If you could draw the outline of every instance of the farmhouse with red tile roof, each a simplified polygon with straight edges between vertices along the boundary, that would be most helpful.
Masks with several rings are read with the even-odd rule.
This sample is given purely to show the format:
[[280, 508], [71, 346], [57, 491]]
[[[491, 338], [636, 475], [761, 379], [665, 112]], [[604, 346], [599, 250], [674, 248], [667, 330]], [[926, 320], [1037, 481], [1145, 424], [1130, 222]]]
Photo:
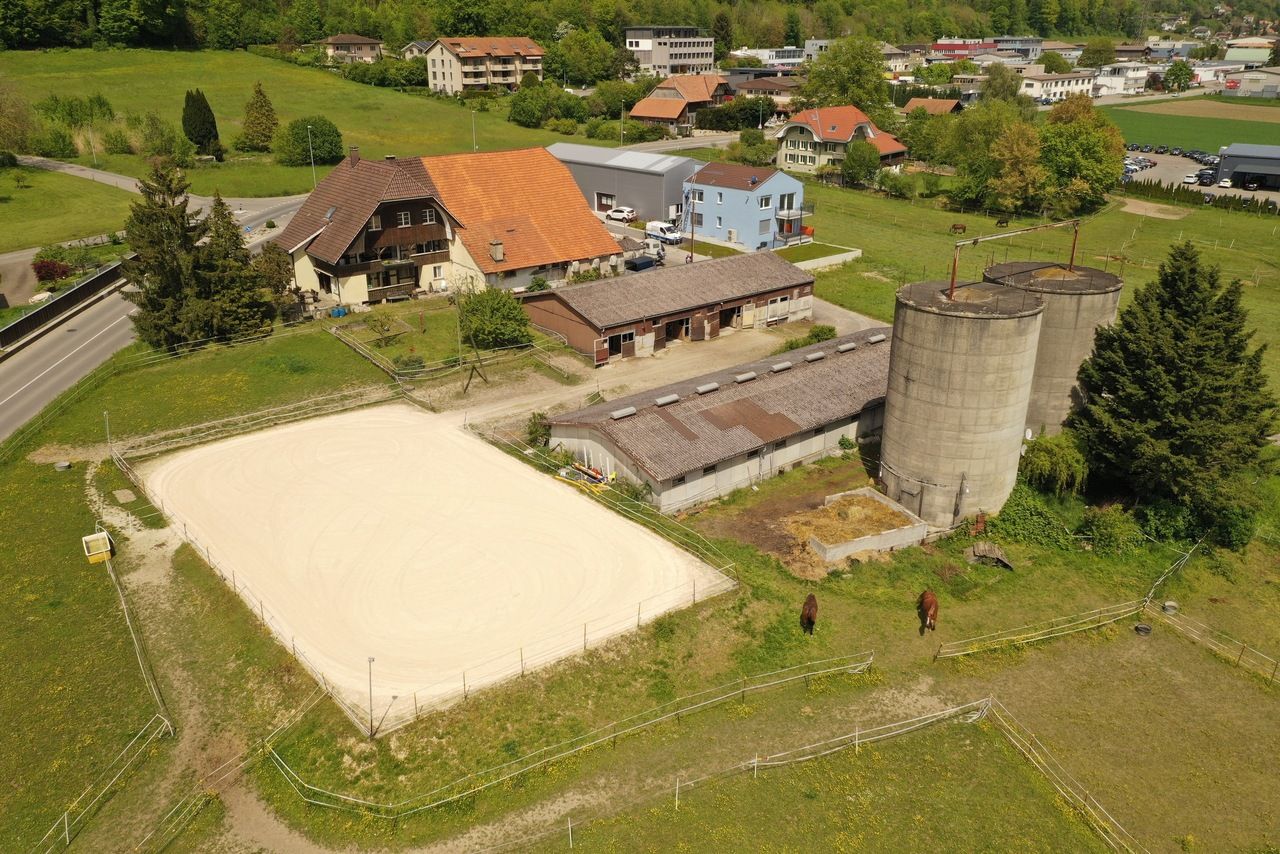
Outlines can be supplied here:
[[781, 168], [793, 172], [816, 173], [820, 166], [838, 166], [843, 162], [848, 145], [855, 140], [863, 140], [875, 146], [880, 152], [882, 167], [891, 168], [900, 164], [905, 158], [907, 149], [896, 137], [881, 130], [859, 108], [852, 106], [840, 106], [804, 110], [793, 113], [791, 120], [774, 133], [779, 145], [775, 163]]

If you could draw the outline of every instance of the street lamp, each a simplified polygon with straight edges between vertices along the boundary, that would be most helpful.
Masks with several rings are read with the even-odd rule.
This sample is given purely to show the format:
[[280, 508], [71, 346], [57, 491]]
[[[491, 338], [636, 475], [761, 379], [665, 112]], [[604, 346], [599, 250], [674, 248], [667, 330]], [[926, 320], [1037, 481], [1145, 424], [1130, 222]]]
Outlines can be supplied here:
[[373, 711], [372, 678], [372, 665], [376, 659], [371, 655], [368, 659], [369, 685], [369, 735], [372, 739], [374, 730]]
[[763, 104], [763, 100], [758, 101], [758, 111], [759, 115], [758, 120], [758, 129], [762, 131], [763, 129], [763, 120], [762, 116]]
[[316, 178], [314, 158], [314, 153], [312, 141], [312, 125], [307, 125], [308, 144], [310, 161], [313, 184], [313, 191], [316, 186]]
[[473, 108], [471, 112], [471, 121], [473, 136], [473, 152], [478, 151], [478, 146], [476, 132], [476, 112]]

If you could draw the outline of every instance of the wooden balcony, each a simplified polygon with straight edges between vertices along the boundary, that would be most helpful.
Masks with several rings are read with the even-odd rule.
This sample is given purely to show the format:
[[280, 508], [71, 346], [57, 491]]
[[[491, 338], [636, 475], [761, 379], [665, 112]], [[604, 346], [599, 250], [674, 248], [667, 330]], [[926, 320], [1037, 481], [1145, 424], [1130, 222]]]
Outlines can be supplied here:
[[410, 299], [417, 288], [417, 284], [410, 282], [379, 287], [369, 288], [367, 302], [372, 303], [388, 300]]

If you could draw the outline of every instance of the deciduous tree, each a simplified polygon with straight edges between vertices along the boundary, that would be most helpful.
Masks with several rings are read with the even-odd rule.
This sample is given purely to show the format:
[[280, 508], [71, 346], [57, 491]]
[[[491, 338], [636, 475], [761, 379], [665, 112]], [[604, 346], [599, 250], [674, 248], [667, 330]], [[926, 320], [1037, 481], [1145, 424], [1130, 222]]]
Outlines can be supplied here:
[[846, 184], [868, 186], [874, 181], [875, 177], [881, 166], [879, 150], [872, 143], [858, 139], [850, 142], [847, 148], [846, 155], [841, 165], [841, 174]]
[[1115, 62], [1116, 54], [1113, 42], [1109, 38], [1101, 37], [1088, 40], [1077, 62], [1077, 66], [1084, 67], [1098, 68]]
[[458, 310], [461, 335], [465, 342], [481, 350], [493, 349], [526, 343], [532, 340], [528, 317], [520, 304], [508, 291], [496, 288], [483, 288], [465, 287], [458, 293]]
[[[332, 122], [323, 116], [315, 115], [294, 120], [279, 130], [273, 141], [272, 149], [278, 162], [284, 165], [301, 166], [310, 164], [313, 152], [315, 164], [330, 164], [339, 162], [344, 156], [342, 134]], [[310, 127], [310, 138], [307, 134]]]
[[892, 126], [893, 120], [880, 50], [876, 41], [866, 38], [848, 38], [835, 41], [811, 63], [807, 80], [800, 90], [802, 102], [812, 106], [839, 106], [851, 104], [860, 108], [880, 127]]
[[1084, 403], [1071, 419], [1089, 464], [1090, 480], [1144, 503], [1166, 501], [1189, 509], [1212, 540], [1233, 547], [1243, 546], [1252, 534], [1256, 502], [1247, 475], [1258, 469], [1276, 405], [1262, 368], [1263, 346], [1252, 347], [1240, 282], [1222, 285], [1219, 269], [1203, 265], [1197, 249], [1189, 242], [1174, 246], [1154, 282], [1140, 288], [1115, 325], [1097, 330], [1094, 352], [1079, 370]]
[[1165, 87], [1171, 91], [1182, 92], [1189, 88], [1194, 77], [1194, 72], [1189, 63], [1183, 60], [1177, 60], [1171, 64], [1163, 79]]
[[1072, 65], [1066, 58], [1056, 51], [1044, 51], [1039, 57], [1038, 62], [1043, 65], [1046, 73], [1058, 74], [1072, 71]]

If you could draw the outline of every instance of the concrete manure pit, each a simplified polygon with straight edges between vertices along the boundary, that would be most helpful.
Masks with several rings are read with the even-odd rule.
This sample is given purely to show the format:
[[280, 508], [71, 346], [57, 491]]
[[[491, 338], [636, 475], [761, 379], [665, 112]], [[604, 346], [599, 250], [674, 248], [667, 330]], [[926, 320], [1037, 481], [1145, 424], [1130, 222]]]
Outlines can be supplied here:
[[805, 542], [825, 563], [832, 563], [859, 553], [887, 551], [916, 544], [923, 540], [928, 530], [925, 522], [869, 487], [828, 496], [823, 507], [791, 515], [784, 520], [785, 526], [798, 541]]

